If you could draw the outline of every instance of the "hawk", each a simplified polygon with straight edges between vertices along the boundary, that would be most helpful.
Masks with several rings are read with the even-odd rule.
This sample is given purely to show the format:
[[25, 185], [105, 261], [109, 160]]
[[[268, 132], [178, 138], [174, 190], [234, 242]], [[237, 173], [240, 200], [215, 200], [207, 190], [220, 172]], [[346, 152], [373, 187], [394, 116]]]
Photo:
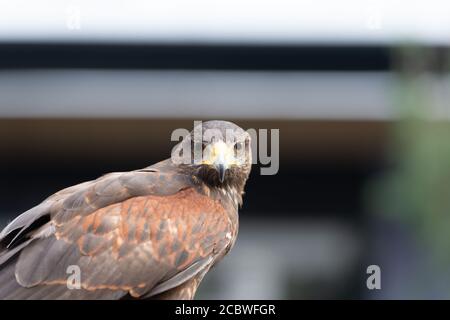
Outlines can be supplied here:
[[[238, 231], [238, 209], [242, 202], [245, 184], [251, 169], [251, 150], [250, 135], [234, 123], [222, 121], [208, 121], [200, 124], [174, 148], [173, 154], [189, 161], [174, 161], [175, 156], [140, 170], [110, 173], [95, 180], [82, 183], [57, 192], [38, 205], [23, 213], [5, 227], [0, 234], [0, 299], [193, 299], [199, 285], [206, 273], [233, 247]], [[68, 286], [69, 269], [75, 267], [79, 270], [78, 287]], [[207, 140], [204, 135], [195, 139], [195, 129], [214, 132]], [[201, 157], [195, 156], [195, 150], [201, 150]]]

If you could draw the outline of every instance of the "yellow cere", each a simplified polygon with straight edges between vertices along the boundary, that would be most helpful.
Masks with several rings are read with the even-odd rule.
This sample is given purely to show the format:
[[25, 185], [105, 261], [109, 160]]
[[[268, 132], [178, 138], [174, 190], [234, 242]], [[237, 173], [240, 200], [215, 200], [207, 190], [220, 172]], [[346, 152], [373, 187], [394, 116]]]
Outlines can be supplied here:
[[236, 164], [236, 160], [234, 156], [234, 150], [233, 146], [228, 146], [224, 141], [219, 141], [207, 146], [204, 151], [202, 164], [212, 165], [217, 164], [222, 164], [228, 167], [234, 164]]

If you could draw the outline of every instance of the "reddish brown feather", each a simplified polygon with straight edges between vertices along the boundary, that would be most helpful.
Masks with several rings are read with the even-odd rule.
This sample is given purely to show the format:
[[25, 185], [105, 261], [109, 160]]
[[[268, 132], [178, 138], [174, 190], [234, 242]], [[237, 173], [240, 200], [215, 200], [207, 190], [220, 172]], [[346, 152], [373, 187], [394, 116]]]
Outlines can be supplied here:
[[[174, 274], [189, 267], [192, 263], [208, 256], [225, 251], [230, 241], [224, 235], [232, 229], [231, 221], [227, 212], [218, 200], [214, 200], [198, 192], [193, 188], [189, 188], [172, 195], [164, 196], [153, 195], [136, 197], [99, 209], [86, 216], [76, 216], [71, 220], [77, 220], [75, 225], [71, 221], [58, 225], [55, 236], [76, 244], [82, 254], [92, 256], [93, 260], [107, 250], [111, 250], [109, 257], [109, 262], [102, 261], [103, 267], [106, 263], [119, 264], [135, 258], [136, 254], [140, 256], [150, 255], [155, 264], [167, 269], [167, 274]], [[115, 283], [104, 283], [100, 286], [110, 288], [117, 287], [117, 290], [129, 290], [138, 286], [142, 287], [144, 283], [134, 284], [126, 283], [126, 277], [121, 277], [125, 282], [119, 284]], [[143, 253], [136, 252], [136, 248], [148, 251]], [[139, 246], [145, 243], [149, 245]], [[90, 290], [96, 287], [90, 286]]]

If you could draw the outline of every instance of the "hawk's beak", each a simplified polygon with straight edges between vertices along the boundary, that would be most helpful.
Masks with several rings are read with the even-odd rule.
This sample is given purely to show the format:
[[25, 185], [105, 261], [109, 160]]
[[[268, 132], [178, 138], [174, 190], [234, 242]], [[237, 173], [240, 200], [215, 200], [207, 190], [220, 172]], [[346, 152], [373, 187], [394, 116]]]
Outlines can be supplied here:
[[205, 155], [205, 159], [203, 161], [204, 164], [208, 164], [213, 166], [217, 172], [221, 183], [225, 180], [226, 172], [230, 166], [234, 163], [234, 150], [222, 141], [219, 141], [212, 144], [208, 149]]
[[226, 170], [227, 170], [224, 164], [218, 164], [216, 167], [217, 170], [219, 175], [219, 179], [221, 183], [224, 181]]
[[226, 171], [228, 168], [230, 160], [228, 154], [229, 150], [227, 146], [222, 142], [214, 145], [215, 149], [214, 147], [216, 157], [214, 160], [213, 164], [218, 173], [220, 182], [222, 183], [224, 181], [225, 177]]

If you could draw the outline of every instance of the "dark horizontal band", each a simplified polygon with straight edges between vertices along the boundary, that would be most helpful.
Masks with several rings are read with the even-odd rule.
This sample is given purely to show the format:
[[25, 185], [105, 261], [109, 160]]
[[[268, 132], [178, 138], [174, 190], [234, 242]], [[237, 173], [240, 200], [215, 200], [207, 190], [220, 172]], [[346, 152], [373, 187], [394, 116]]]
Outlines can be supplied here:
[[48, 43], [0, 43], [0, 69], [55, 68], [89, 68], [112, 69], [163, 69], [216, 70], [267, 70], [296, 71], [300, 70], [311, 71], [381, 71], [390, 70], [391, 64], [390, 48], [383, 46], [369, 46], [341, 45], [337, 46], [323, 45], [248, 45], [226, 44], [136, 44]]

